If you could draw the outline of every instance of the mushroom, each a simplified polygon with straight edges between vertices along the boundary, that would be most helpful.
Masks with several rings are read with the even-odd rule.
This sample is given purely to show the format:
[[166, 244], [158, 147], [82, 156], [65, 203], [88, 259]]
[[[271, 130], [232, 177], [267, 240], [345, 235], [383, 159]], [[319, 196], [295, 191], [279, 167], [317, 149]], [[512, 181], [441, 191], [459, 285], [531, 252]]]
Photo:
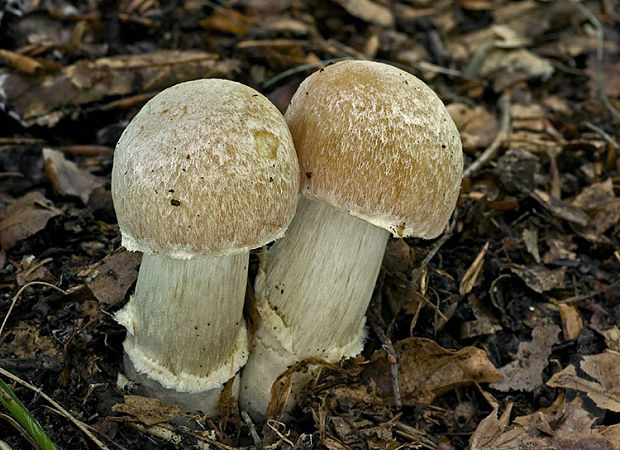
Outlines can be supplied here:
[[[456, 204], [462, 173], [462, 150], [458, 130], [440, 99], [427, 85], [409, 73], [385, 64], [365, 61], [344, 61], [319, 70], [303, 81], [297, 90], [285, 115], [298, 153], [302, 182], [296, 214], [285, 237], [273, 245], [262, 257], [255, 287], [258, 310], [262, 319], [247, 363], [242, 374], [240, 403], [259, 420], [266, 411], [272, 384], [279, 374], [301, 359], [312, 357], [334, 362], [361, 353], [365, 339], [365, 313], [372, 294], [390, 233], [399, 237], [414, 236], [426, 239], [435, 238], [442, 232]], [[305, 381], [299, 376], [292, 381], [298, 388]]]
[[[112, 194], [124, 248], [144, 253], [134, 294], [115, 318], [128, 329], [124, 347], [125, 372], [130, 379], [140, 382], [146, 394], [193, 411], [199, 410], [214, 416], [216, 403], [225, 384], [236, 375], [247, 359], [248, 341], [245, 323], [242, 317], [250, 249], [262, 246], [282, 236], [294, 214], [299, 184], [299, 170], [291, 136], [283, 116], [267, 99], [249, 87], [228, 80], [206, 79], [181, 83], [159, 93], [142, 108], [124, 131], [116, 147], [112, 175]], [[238, 377], [232, 391], [238, 390]]]

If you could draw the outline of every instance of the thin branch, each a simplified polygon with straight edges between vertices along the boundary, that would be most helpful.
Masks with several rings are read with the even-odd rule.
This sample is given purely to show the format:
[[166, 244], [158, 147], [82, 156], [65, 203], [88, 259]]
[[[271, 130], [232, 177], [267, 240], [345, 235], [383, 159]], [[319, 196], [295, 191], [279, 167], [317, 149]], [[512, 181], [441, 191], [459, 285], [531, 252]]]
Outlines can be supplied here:
[[65, 295], [69, 294], [62, 289], [52, 284], [45, 282], [38, 281], [34, 281], [26, 284], [21, 288], [19, 290], [13, 298], [11, 304], [7, 313], [5, 316], [1, 326], [0, 327], [0, 337], [1, 337], [9, 317], [13, 310], [18, 299], [24, 290], [29, 287], [35, 285], [40, 285], [53, 288], [57, 290]]
[[302, 65], [291, 68], [276, 75], [263, 83], [261, 87], [262, 90], [266, 90], [268, 89], [282, 80], [296, 74], [309, 70], [313, 70], [327, 65], [328, 64], [337, 62], [345, 60], [350, 58], [332, 58]]
[[59, 404], [46, 394], [40, 389], [23, 380], [10, 372], [0, 367], [0, 374], [26, 387], [36, 393], [43, 398], [58, 410], [63, 416], [69, 420], [95, 443], [101, 450], [108, 450], [107, 446], [91, 433], [83, 423], [74, 417]]
[[510, 125], [511, 117], [510, 113], [511, 105], [510, 96], [505, 93], [501, 95], [498, 101], [499, 110], [501, 115], [500, 128], [495, 138], [489, 147], [468, 167], [463, 172], [463, 178], [466, 178], [472, 175], [493, 158], [503, 143], [508, 137], [510, 133]]
[[616, 149], [620, 149], [619, 145], [612, 136], [611, 136], [602, 129], [599, 127], [595, 125], [590, 122], [585, 122], [584, 125], [597, 133], [607, 142], [613, 147]]
[[[390, 364], [390, 368], [394, 397], [395, 405], [398, 409], [402, 409], [402, 402], [400, 392], [398, 369], [399, 369], [398, 356], [391, 340], [380, 325], [379, 320], [380, 315], [379, 311], [371, 311], [372, 313], [368, 315], [368, 320], [370, 325], [374, 332], [381, 342], [388, 355], [388, 360]], [[381, 302], [381, 296], [380, 289], [375, 289], [372, 300], [373, 309], [378, 309]]]
[[241, 417], [248, 428], [251, 437], [257, 450], [263, 450], [263, 446], [257, 431], [251, 419], [246, 411], [242, 409], [241, 413]]
[[584, 15], [595, 29], [597, 36], [596, 61], [595, 74], [595, 81], [597, 88], [599, 98], [615, 118], [620, 118], [620, 113], [610, 102], [604, 90], [603, 75], [604, 49], [604, 30], [602, 25], [595, 15], [581, 1], [575, 0], [569, 0], [570, 3]]
[[[428, 265], [432, 259], [443, 245], [449, 240], [453, 233], [456, 226], [458, 214], [458, 209], [455, 209], [452, 215], [451, 219], [443, 233], [441, 237], [435, 243], [432, 248], [427, 254], [420, 265], [413, 273], [412, 279], [411, 283], [416, 286], [423, 271]], [[438, 313], [441, 315], [441, 312]], [[447, 318], [443, 317], [447, 320]]]

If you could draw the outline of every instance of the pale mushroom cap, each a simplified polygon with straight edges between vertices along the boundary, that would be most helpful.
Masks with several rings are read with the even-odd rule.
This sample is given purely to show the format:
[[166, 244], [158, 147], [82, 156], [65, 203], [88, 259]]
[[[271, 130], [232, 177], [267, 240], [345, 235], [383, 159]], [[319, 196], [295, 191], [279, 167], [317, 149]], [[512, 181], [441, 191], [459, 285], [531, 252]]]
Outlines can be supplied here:
[[344, 61], [322, 69], [305, 79], [297, 90], [285, 115], [298, 153], [301, 176], [301, 192], [306, 196], [329, 204], [387, 230], [398, 236], [436, 237], [442, 232], [455, 206], [460, 188], [463, 160], [461, 143], [458, 130], [442, 102], [428, 86], [413, 75], [389, 65], [366, 61]]
[[184, 259], [199, 256], [235, 253], [261, 246], [282, 236], [294, 214], [299, 182], [299, 170], [292, 139], [284, 119], [275, 106], [255, 90], [239, 83], [217, 79], [206, 79], [182, 83], [164, 90], [148, 102], [133, 119], [122, 135], [115, 150], [112, 177], [112, 196], [125, 248]]

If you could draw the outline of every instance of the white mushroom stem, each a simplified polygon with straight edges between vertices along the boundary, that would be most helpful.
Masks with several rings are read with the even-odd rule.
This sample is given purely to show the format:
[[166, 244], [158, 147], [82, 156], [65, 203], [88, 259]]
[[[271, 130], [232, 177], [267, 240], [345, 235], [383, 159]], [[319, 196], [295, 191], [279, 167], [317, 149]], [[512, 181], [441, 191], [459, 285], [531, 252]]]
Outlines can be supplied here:
[[124, 343], [126, 372], [130, 378], [141, 383], [148, 394], [167, 402], [180, 404], [186, 411], [200, 410], [209, 415], [214, 415], [217, 401], [224, 384], [236, 375], [247, 359], [247, 331], [242, 315], [246, 284], [249, 252], [213, 257], [199, 257], [187, 260], [174, 259], [156, 255], [144, 254], [135, 291], [128, 304], [116, 315], [117, 321], [127, 328], [127, 336]]
[[257, 418], [264, 417], [272, 385], [279, 374], [301, 359], [315, 357], [331, 362], [359, 354], [363, 348], [365, 337], [365, 315], [376, 281], [389, 235], [385, 230], [320, 202], [300, 197], [296, 214], [285, 236], [263, 254], [255, 286], [257, 305], [262, 320], [247, 364], [242, 374], [240, 398], [241, 406]]

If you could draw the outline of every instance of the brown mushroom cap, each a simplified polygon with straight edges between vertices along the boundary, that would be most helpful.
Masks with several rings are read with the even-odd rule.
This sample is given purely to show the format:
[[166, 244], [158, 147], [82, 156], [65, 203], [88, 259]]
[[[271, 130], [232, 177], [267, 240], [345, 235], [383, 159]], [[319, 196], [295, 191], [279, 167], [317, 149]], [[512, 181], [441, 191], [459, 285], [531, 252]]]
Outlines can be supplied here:
[[308, 197], [324, 202], [401, 236], [433, 238], [441, 233], [455, 206], [460, 188], [463, 160], [459, 132], [441, 100], [427, 85], [409, 73], [385, 64], [366, 61], [344, 61], [327, 67], [309, 76], [298, 88], [285, 115], [298, 153], [301, 176], [301, 192]]
[[115, 151], [112, 175], [112, 194], [118, 221], [123, 237], [123, 245], [129, 249], [181, 258], [234, 253], [261, 246], [283, 235], [294, 213], [299, 181], [298, 165], [292, 140], [285, 121], [275, 106], [253, 89], [239, 83], [217, 79], [205, 79], [182, 83], [166, 89], [148, 102], [133, 119], [120, 138]]

